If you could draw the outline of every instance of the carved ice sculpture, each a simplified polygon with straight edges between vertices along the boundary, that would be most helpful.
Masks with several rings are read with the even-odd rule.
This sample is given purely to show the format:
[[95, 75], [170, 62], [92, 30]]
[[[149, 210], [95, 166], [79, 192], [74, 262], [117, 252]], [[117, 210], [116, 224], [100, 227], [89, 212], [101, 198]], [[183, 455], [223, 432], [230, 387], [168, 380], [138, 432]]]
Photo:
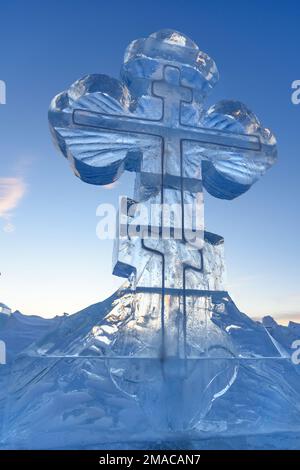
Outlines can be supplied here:
[[[224, 367], [223, 358], [235, 356], [228, 339], [210, 319], [210, 310], [226, 292], [224, 280], [223, 238], [204, 230], [203, 211], [203, 188], [217, 198], [232, 199], [244, 193], [276, 161], [276, 141], [271, 132], [263, 127], [253, 113], [242, 103], [235, 101], [222, 101], [207, 110], [204, 105], [206, 96], [218, 80], [218, 72], [214, 61], [199, 49], [195, 43], [182, 34], [171, 30], [162, 30], [146, 38], [133, 41], [126, 50], [120, 81], [105, 75], [89, 75], [76, 82], [66, 91], [54, 98], [49, 112], [50, 126], [55, 142], [70, 162], [76, 176], [89, 184], [104, 185], [114, 182], [126, 170], [137, 173], [133, 200], [124, 198], [119, 216], [119, 230], [115, 245], [113, 274], [130, 278], [133, 295], [130, 317], [119, 326], [118, 334], [110, 349], [110, 357], [121, 358], [127, 357], [145, 359], [142, 366], [112, 366], [112, 375], [118, 386], [135, 396], [150, 395], [164, 398], [168, 425], [173, 429], [185, 428], [196, 413], [197, 406], [192, 403], [189, 411], [188, 397], [198, 388], [212, 389], [209, 400], [232, 382], [235, 372], [233, 365]], [[205, 366], [194, 359], [221, 357], [218, 363], [212, 361]], [[151, 359], [159, 359], [161, 380], [152, 380], [157, 374], [157, 364], [152, 367]], [[175, 416], [174, 407], [178, 407], [178, 401], [184, 405], [180, 415]], [[147, 390], [138, 383], [149, 378]]]

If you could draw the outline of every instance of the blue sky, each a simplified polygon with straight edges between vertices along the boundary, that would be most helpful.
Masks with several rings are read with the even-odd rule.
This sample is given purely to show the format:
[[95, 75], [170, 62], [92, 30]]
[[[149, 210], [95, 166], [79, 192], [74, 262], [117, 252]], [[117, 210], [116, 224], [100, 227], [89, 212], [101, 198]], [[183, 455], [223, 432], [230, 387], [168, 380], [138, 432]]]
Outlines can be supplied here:
[[74, 177], [65, 161], [52, 146], [47, 123], [47, 109], [53, 96], [87, 73], [104, 73], [118, 77], [125, 47], [132, 40], [163, 28], [177, 29], [189, 36], [216, 61], [220, 74], [220, 81], [209, 100], [209, 104], [224, 98], [241, 100], [246, 103], [275, 134], [278, 140], [279, 160], [276, 166], [247, 193], [233, 202], [217, 200], [206, 195], [206, 228], [224, 236], [230, 293], [241, 309], [253, 316], [268, 314], [296, 319], [300, 317], [300, 250], [299, 245], [300, 157], [299, 153], [300, 107], [291, 104], [291, 83], [300, 77], [299, 55], [300, 51], [300, 3], [296, 1], [277, 2], [257, 0], [231, 1], [134, 1], [69, 0], [51, 1], [2, 0], [0, 8], [1, 26], [0, 79], [7, 83], [7, 105], [0, 105], [0, 180], [6, 187], [6, 209], [0, 210], [0, 300], [28, 314], [33, 313], [50, 316], [66, 311], [71, 313], [104, 298], [123, 282], [111, 274], [112, 241], [100, 241], [96, 236], [96, 206], [102, 202], [117, 202], [119, 194], [131, 195], [132, 178], [124, 177], [113, 190], [86, 185]]

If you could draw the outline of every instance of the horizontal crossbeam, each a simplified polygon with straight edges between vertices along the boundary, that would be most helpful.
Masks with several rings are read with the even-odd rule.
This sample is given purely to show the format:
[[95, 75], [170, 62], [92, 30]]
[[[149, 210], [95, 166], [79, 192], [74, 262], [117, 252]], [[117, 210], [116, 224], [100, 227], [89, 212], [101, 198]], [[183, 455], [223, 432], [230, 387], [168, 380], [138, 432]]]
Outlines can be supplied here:
[[259, 152], [261, 149], [261, 143], [258, 136], [245, 134], [239, 134], [228, 131], [223, 131], [198, 127], [185, 126], [181, 124], [179, 127], [169, 127], [161, 120], [149, 120], [124, 115], [120, 116], [92, 112], [78, 109], [73, 111], [73, 123], [80, 126], [91, 127], [111, 131], [130, 133], [143, 134], [150, 136], [165, 138], [172, 138], [195, 142], [206, 146], [230, 148]]

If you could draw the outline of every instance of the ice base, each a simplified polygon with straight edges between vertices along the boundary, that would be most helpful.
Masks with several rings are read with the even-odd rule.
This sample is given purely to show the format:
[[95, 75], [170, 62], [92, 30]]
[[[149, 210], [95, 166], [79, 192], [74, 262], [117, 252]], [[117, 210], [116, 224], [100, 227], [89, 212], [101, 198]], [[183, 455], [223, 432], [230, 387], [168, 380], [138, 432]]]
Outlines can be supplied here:
[[0, 370], [3, 387], [1, 392], [2, 416], [1, 448], [34, 449], [102, 449], [228, 448], [299, 448], [300, 434], [300, 370], [290, 361], [291, 345], [299, 330], [275, 326], [266, 328], [240, 312], [228, 296], [222, 300], [224, 307], [221, 312], [214, 306], [210, 321], [227, 339], [234, 353], [225, 353], [225, 349], [199, 351], [197, 356], [163, 361], [159, 358], [139, 353], [136, 357], [113, 355], [119, 329], [127, 324], [131, 295], [121, 290], [112, 297], [63, 320], [54, 330], [18, 356], [14, 363]]

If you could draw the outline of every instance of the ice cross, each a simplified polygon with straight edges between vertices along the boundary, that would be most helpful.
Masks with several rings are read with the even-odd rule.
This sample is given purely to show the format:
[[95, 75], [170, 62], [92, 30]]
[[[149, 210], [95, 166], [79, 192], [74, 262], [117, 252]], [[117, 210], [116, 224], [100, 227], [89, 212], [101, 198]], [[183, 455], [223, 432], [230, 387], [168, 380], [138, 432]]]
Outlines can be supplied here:
[[[204, 110], [204, 97], [217, 81], [218, 73], [214, 62], [189, 39], [178, 32], [164, 30], [132, 43], [126, 51], [121, 82], [102, 75], [86, 76], [53, 100], [50, 111], [50, 122], [54, 139], [65, 156], [70, 160], [76, 175], [84, 181], [94, 184], [107, 184], [116, 180], [124, 170], [134, 171], [138, 174], [135, 192], [134, 212], [130, 214], [126, 211], [120, 214], [121, 223], [125, 221], [125, 229], [139, 224], [140, 234], [134, 242], [128, 235], [118, 240], [114, 273], [126, 277], [133, 271], [137, 274], [137, 291], [150, 295], [161, 295], [161, 326], [163, 341], [163, 355], [181, 357], [187, 355], [187, 296], [195, 303], [197, 298], [222, 289], [222, 266], [218, 260], [221, 237], [204, 232], [203, 220], [196, 220], [203, 206], [203, 186], [215, 197], [233, 199], [247, 190], [273, 163], [276, 157], [276, 142], [270, 131], [262, 127], [254, 114], [239, 102], [222, 101], [208, 110]], [[179, 203], [181, 222], [179, 239], [160, 237], [154, 240], [146, 236], [149, 223], [143, 224], [137, 216], [143, 204], [156, 206], [159, 213], [157, 230], [160, 234], [165, 227], [165, 208]]]

